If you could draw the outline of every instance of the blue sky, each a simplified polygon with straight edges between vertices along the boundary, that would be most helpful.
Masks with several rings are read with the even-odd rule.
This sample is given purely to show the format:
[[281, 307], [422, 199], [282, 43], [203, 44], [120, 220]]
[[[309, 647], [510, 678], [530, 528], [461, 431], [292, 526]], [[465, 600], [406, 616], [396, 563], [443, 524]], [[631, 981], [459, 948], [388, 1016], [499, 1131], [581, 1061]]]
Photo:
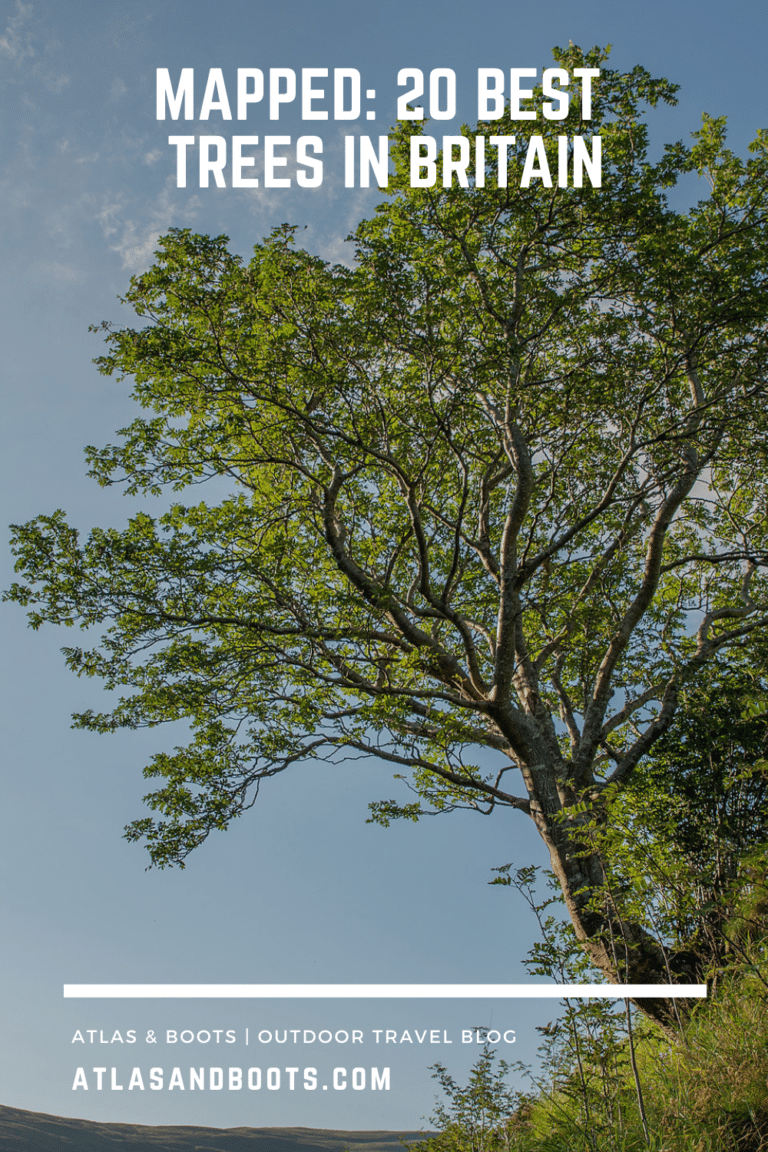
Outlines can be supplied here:
[[[540, 1003], [407, 1003], [64, 1002], [63, 982], [521, 981], [535, 926], [510, 891], [487, 886], [495, 865], [546, 863], [535, 831], [516, 812], [489, 820], [462, 814], [386, 830], [365, 824], [367, 802], [396, 794], [388, 767], [364, 762], [337, 768], [302, 767], [269, 783], [253, 812], [199, 850], [184, 872], [146, 872], [142, 850], [121, 840], [122, 825], [141, 814], [142, 765], [173, 733], [132, 733], [106, 738], [69, 730], [70, 713], [100, 704], [99, 688], [66, 674], [58, 650], [66, 636], [29, 633], [18, 607], [2, 610], [3, 888], [1, 1103], [47, 1112], [135, 1122], [370, 1128], [418, 1127], [434, 1101], [429, 1065], [440, 1059], [461, 1077], [475, 1049], [460, 1043], [460, 1030], [481, 1023], [517, 1031], [513, 1058], [531, 1058], [552, 1005]], [[644, 66], [681, 84], [679, 106], [651, 114], [655, 146], [695, 131], [702, 111], [730, 116], [732, 147], [742, 153], [764, 119], [765, 9], [760, 2], [561, 2], [392, 0], [387, 4], [245, 0], [0, 2], [2, 389], [3, 524], [64, 506], [75, 524], [120, 523], [135, 506], [86, 480], [82, 446], [106, 441], [133, 414], [126, 388], [101, 378], [91, 362], [101, 349], [88, 324], [122, 320], [117, 296], [150, 260], [156, 239], [169, 225], [228, 235], [241, 254], [283, 220], [301, 225], [303, 244], [329, 259], [350, 259], [343, 239], [376, 202], [378, 192], [344, 188], [341, 176], [343, 121], [305, 126], [289, 113], [279, 132], [319, 132], [325, 141], [326, 179], [317, 189], [177, 188], [168, 134], [199, 128], [155, 120], [155, 69], [223, 69], [228, 80], [238, 67], [359, 68], [364, 89], [376, 89], [376, 123], [357, 122], [353, 130], [381, 134], [394, 122], [398, 69], [452, 67], [458, 78], [459, 113], [446, 132], [471, 119], [477, 67], [546, 67], [553, 43], [613, 44], [612, 67]], [[147, 1049], [146, 1032], [255, 1028], [446, 1029], [454, 1047], [395, 1045], [385, 1053], [393, 1077], [390, 1093], [350, 1092], [72, 1092], [75, 1067], [215, 1064], [211, 1050]], [[237, 1042], [225, 1062], [331, 1067], [353, 1061], [342, 1049], [251, 1057]], [[141, 1038], [134, 1048], [72, 1046], [75, 1030], [131, 1030]], [[368, 1044], [356, 1064], [383, 1065], [385, 1055]], [[259, 108], [248, 132], [277, 132]], [[7, 551], [2, 559], [3, 587], [12, 579]], [[696, 197], [692, 181], [678, 195]]]

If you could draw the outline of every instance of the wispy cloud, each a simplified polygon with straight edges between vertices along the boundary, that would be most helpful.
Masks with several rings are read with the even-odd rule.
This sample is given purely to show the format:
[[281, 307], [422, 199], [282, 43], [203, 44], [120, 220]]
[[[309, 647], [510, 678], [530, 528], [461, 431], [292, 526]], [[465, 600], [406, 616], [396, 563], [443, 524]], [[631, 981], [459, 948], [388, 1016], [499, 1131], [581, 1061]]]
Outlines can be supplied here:
[[[43, 88], [56, 95], [60, 95], [71, 83], [70, 75], [51, 68], [51, 60], [60, 47], [58, 40], [36, 11], [34, 5], [23, 0], [16, 0], [14, 14], [8, 18], [5, 28], [0, 37], [0, 59], [6, 66], [1, 77], [4, 83], [23, 83], [34, 76], [36, 91], [26, 92], [22, 98], [30, 109], [36, 109], [38, 95]], [[10, 70], [9, 65], [15, 65], [15, 71]]]
[[15, 14], [9, 19], [3, 34], [0, 38], [0, 55], [20, 66], [26, 60], [31, 58], [35, 55], [29, 23], [33, 9], [33, 5], [23, 3], [22, 0], [17, 0]]
[[86, 276], [83, 269], [72, 264], [68, 264], [60, 261], [49, 261], [41, 260], [33, 262], [29, 270], [30, 278], [41, 284], [51, 284], [68, 285], [85, 281]]
[[152, 207], [149, 217], [143, 221], [126, 218], [126, 205], [121, 199], [105, 203], [96, 216], [106, 238], [113, 240], [109, 248], [121, 257], [123, 267], [134, 272], [146, 268], [151, 261], [160, 235], [172, 225], [179, 222], [188, 223], [195, 218], [200, 207], [199, 199], [193, 196], [180, 205], [175, 196], [175, 177], [170, 175], [162, 191]]

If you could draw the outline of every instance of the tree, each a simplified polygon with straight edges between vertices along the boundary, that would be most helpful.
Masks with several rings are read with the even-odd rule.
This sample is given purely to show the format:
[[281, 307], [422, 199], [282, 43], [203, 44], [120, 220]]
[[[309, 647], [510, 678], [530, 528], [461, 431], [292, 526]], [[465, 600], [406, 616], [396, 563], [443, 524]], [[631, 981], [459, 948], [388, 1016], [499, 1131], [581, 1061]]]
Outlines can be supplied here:
[[412, 1146], [416, 1152], [510, 1152], [519, 1145], [517, 1136], [524, 1122], [526, 1096], [508, 1086], [507, 1079], [512, 1067], [504, 1060], [497, 1060], [497, 1053], [486, 1044], [472, 1068], [467, 1086], [460, 1086], [442, 1064], [433, 1065], [433, 1078], [438, 1080], [448, 1100], [448, 1106], [438, 1100], [434, 1113], [429, 1118], [437, 1132]]
[[[371, 755], [398, 766], [418, 798], [372, 805], [378, 821], [461, 807], [516, 810], [535, 821], [580, 942], [609, 979], [659, 983], [693, 975], [684, 951], [670, 963], [641, 923], [617, 922], [604, 889], [604, 863], [579, 831], [611, 816], [604, 799], [617, 793], [674, 720], [681, 691], [712, 659], [768, 625], [766, 598], [766, 133], [760, 133], [747, 162], [726, 150], [724, 121], [706, 118], [691, 147], [675, 143], [649, 161], [642, 106], [674, 101], [675, 87], [637, 67], [627, 75], [603, 68], [586, 126], [575, 107], [554, 129], [569, 140], [585, 128], [603, 137], [603, 187], [552, 187], [540, 176], [519, 187], [525, 140], [510, 147], [510, 187], [499, 187], [490, 169], [484, 187], [410, 189], [406, 176], [407, 134], [400, 132], [392, 199], [357, 228], [355, 266], [332, 266], [293, 246], [294, 229], [282, 225], [244, 263], [218, 239], [174, 229], [160, 241], [156, 265], [132, 282], [127, 297], [140, 326], [105, 330], [104, 374], [131, 378], [144, 415], [122, 431], [120, 444], [87, 451], [95, 479], [136, 492], [184, 491], [213, 478], [231, 481], [232, 492], [217, 504], [176, 504], [163, 515], [138, 514], [124, 531], [95, 529], [83, 544], [60, 512], [15, 528], [14, 545], [22, 578], [9, 595], [29, 607], [33, 628], [47, 621], [100, 630], [95, 649], [66, 648], [71, 669], [132, 690], [110, 714], [79, 714], [77, 724], [98, 732], [186, 718], [195, 732], [189, 746], [156, 756], [145, 772], [162, 783], [146, 800], [160, 818], [135, 821], [127, 835], [146, 839], [154, 864], [173, 864], [252, 804], [261, 782], [299, 760]], [[671, 208], [666, 192], [681, 175], [697, 172], [709, 191], [689, 212]], [[555, 50], [562, 67], [599, 67], [606, 54]], [[645, 1000], [645, 1010], [663, 1020], [666, 1002]], [[520, 126], [505, 117], [493, 131], [514, 136]], [[544, 142], [555, 172], [558, 142], [552, 133]]]

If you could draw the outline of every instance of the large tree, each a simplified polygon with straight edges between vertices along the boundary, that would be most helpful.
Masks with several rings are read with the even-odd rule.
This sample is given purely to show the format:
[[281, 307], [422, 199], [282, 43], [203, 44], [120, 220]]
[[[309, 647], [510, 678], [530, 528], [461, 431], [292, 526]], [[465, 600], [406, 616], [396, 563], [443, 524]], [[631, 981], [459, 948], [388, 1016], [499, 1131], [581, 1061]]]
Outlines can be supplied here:
[[[161, 784], [147, 799], [160, 818], [138, 820], [128, 835], [146, 839], [155, 864], [172, 864], [251, 805], [261, 781], [300, 760], [369, 755], [397, 766], [418, 797], [372, 805], [378, 820], [461, 807], [516, 810], [533, 820], [546, 846], [578, 938], [609, 979], [664, 983], [668, 961], [642, 925], [622, 919], [604, 896], [604, 862], [584, 834], [674, 719], [681, 690], [714, 657], [768, 625], [766, 484], [767, 136], [761, 133], [746, 161], [726, 150], [724, 123], [706, 117], [690, 148], [678, 142], [650, 161], [642, 108], [674, 99], [674, 87], [638, 68], [624, 75], [603, 67], [588, 123], [575, 106], [544, 140], [555, 172], [559, 136], [602, 135], [603, 187], [551, 187], [541, 176], [520, 187], [526, 144], [517, 121], [494, 121], [493, 133], [512, 135], [509, 187], [499, 187], [490, 168], [484, 187], [408, 187], [406, 132], [402, 132], [391, 199], [356, 229], [353, 266], [332, 266], [293, 245], [294, 229], [282, 226], [245, 263], [217, 239], [173, 229], [160, 243], [155, 266], [132, 281], [126, 300], [139, 316], [138, 326], [106, 330], [102, 372], [130, 378], [145, 414], [123, 431], [118, 445], [88, 450], [94, 477], [134, 493], [190, 490], [210, 479], [231, 481], [220, 503], [176, 503], [163, 516], [136, 515], [125, 530], [95, 529], [84, 543], [60, 512], [16, 528], [14, 545], [22, 578], [10, 595], [31, 608], [31, 620], [95, 627], [98, 645], [65, 649], [72, 669], [132, 689], [110, 714], [80, 714], [78, 724], [99, 731], [187, 719], [195, 733], [189, 746], [157, 755], [145, 772]], [[704, 198], [686, 212], [671, 207], [668, 192], [682, 174], [698, 173]], [[604, 53], [556, 50], [563, 68], [604, 66]], [[669, 961], [675, 979], [694, 973], [683, 950]], [[646, 1010], [663, 1019], [664, 1002], [645, 1001]]]

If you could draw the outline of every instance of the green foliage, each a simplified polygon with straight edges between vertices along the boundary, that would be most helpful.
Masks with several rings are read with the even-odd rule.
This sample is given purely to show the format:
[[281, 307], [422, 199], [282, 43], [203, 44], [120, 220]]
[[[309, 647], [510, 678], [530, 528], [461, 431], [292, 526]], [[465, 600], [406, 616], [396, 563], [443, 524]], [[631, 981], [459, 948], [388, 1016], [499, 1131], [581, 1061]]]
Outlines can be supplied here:
[[[581, 829], [589, 850], [606, 860], [606, 883], [591, 899], [612, 903], [617, 932], [626, 923], [643, 923], [670, 957], [679, 946], [695, 947], [700, 977], [709, 979], [709, 999], [694, 1006], [681, 1004], [675, 1028], [663, 1033], [632, 1015], [629, 1002], [564, 998], [559, 1016], [538, 1030], [542, 1037], [537, 1065], [502, 1069], [524, 1083], [526, 1091], [505, 1085], [513, 1106], [507, 1116], [494, 1117], [495, 1139], [520, 1152], [627, 1152], [649, 1148], [662, 1152], [760, 1152], [768, 1147], [768, 869], [764, 761], [767, 726], [762, 652], [753, 649], [735, 666], [716, 662], [705, 680], [686, 691], [675, 729], [661, 739], [625, 789], [612, 797], [610, 822], [592, 821]], [[491, 883], [514, 888], [535, 916], [539, 932], [526, 963], [529, 974], [562, 984], [602, 982], [564, 923], [556, 879], [550, 875], [544, 895], [538, 893], [539, 869], [504, 865]], [[461, 1152], [468, 1137], [455, 1113], [444, 1109], [432, 1118], [441, 1130], [429, 1143], [429, 1152]], [[491, 1078], [495, 1055], [486, 1053], [464, 1093]]]
[[[382, 821], [460, 808], [513, 808], [531, 816], [546, 844], [578, 934], [604, 972], [667, 980], [668, 970], [651, 935], [622, 929], [625, 955], [616, 958], [615, 910], [605, 904], [605, 860], [589, 851], [593, 828], [610, 822], [611, 802], [674, 719], [681, 693], [715, 657], [768, 626], [766, 477], [768, 135], [759, 135], [747, 160], [726, 149], [724, 122], [706, 117], [691, 146], [671, 144], [656, 163], [648, 159], [645, 109], [674, 99], [675, 87], [639, 68], [624, 74], [603, 68], [588, 128], [604, 141], [603, 187], [518, 187], [522, 142], [512, 150], [510, 185], [461, 188], [410, 189], [404, 179], [406, 132], [401, 133], [393, 197], [355, 231], [355, 266], [332, 266], [294, 246], [295, 229], [282, 225], [244, 262], [216, 238], [173, 229], [160, 241], [155, 265], [133, 281], [125, 299], [139, 318], [136, 327], [101, 326], [109, 347], [98, 363], [105, 375], [129, 379], [142, 412], [113, 445], [87, 449], [93, 477], [133, 493], [187, 492], [213, 479], [232, 486], [220, 503], [178, 502], [161, 515], [138, 514], [125, 529], [95, 529], [83, 540], [59, 512], [14, 528], [19, 579], [8, 595], [29, 608], [33, 628], [47, 622], [96, 630], [95, 647], [65, 649], [69, 667], [126, 693], [111, 713], [83, 712], [75, 723], [97, 732], [184, 720], [193, 731], [189, 746], [155, 756], [145, 774], [159, 785], [146, 799], [154, 814], [129, 826], [128, 837], [145, 839], [156, 865], [182, 863], [191, 850], [250, 806], [262, 781], [299, 760], [374, 756], [395, 766], [417, 794], [415, 802], [384, 801], [371, 814]], [[704, 197], [686, 213], [670, 208], [666, 190], [692, 171], [701, 174]], [[555, 51], [566, 68], [604, 63], [605, 52]], [[584, 130], [576, 106], [546, 140]], [[502, 117], [494, 130], [516, 135], [515, 122]]]
[[420, 1152], [504, 1152], [515, 1147], [515, 1116], [524, 1106], [525, 1097], [508, 1086], [507, 1078], [513, 1066], [504, 1061], [496, 1059], [496, 1053], [486, 1045], [471, 1071], [468, 1084], [461, 1087], [441, 1064], [434, 1065], [434, 1078], [438, 1080], [449, 1102], [447, 1106], [440, 1100], [429, 1120], [438, 1130], [437, 1134], [413, 1146]]
[[573, 1089], [581, 1083], [575, 1063], [557, 1065], [555, 1072], [546, 1064], [537, 1078], [541, 1089], [527, 1110], [525, 1135], [516, 1146], [529, 1152], [626, 1152], [648, 1148], [663, 1152], [757, 1152], [768, 1147], [768, 1002], [754, 982], [733, 972], [713, 1003], [700, 1007], [687, 1022], [680, 1045], [669, 1045], [641, 1028], [636, 1038], [636, 1060], [643, 1091], [645, 1129], [640, 1115], [628, 1057], [628, 1038], [617, 1035], [612, 1022], [607, 1030], [589, 1033], [580, 1018], [583, 1057], [587, 1065], [605, 1049], [614, 1055], [609, 1064], [591, 1064], [592, 1078], [586, 1082], [586, 1092]]
[[582, 833], [606, 864], [606, 888], [602, 897], [615, 905], [620, 920], [642, 921], [669, 955], [682, 948], [695, 954], [699, 980], [717, 980], [717, 974], [750, 936], [749, 908], [760, 909], [768, 843], [768, 774], [765, 756], [768, 727], [765, 711], [756, 701], [766, 698], [765, 675], [753, 660], [763, 661], [758, 650], [749, 664], [716, 663], [701, 681], [684, 690], [676, 723], [641, 764], [627, 787], [611, 798], [609, 820], [594, 820]]
[[[740, 955], [732, 951], [714, 994], [681, 1019], [677, 1042], [630, 1014], [629, 1003], [564, 999], [559, 1017], [539, 1029], [542, 1039], [536, 1065], [496, 1063], [496, 1053], [485, 1049], [465, 1088], [459, 1088], [443, 1067], [436, 1069], [451, 1106], [441, 1106], [431, 1118], [439, 1133], [419, 1145], [423, 1152], [458, 1152], [483, 1147], [520, 1152], [710, 1152], [763, 1152], [768, 1144], [768, 908], [764, 876], [745, 899], [753, 932]], [[536, 871], [504, 869], [496, 882], [511, 884], [521, 893], [539, 920], [540, 937], [529, 954], [529, 971], [559, 981], [595, 981], [561, 919], [551, 914], [552, 897], [540, 899], [535, 892]], [[477, 1135], [482, 1103], [492, 1097], [496, 1105], [480, 1139]], [[754, 898], [757, 889], [762, 893], [761, 911], [757, 911]]]
[[[559, 1018], [538, 1029], [543, 1039], [539, 1048], [540, 1066], [535, 1074], [528, 1068], [528, 1076], [536, 1090], [537, 1105], [528, 1117], [534, 1130], [540, 1132], [563, 1126], [571, 1138], [575, 1131], [585, 1149], [600, 1148], [623, 1128], [625, 1114], [643, 1094], [635, 1064], [634, 1034], [629, 1003], [564, 997]], [[513, 886], [523, 898], [536, 918], [539, 934], [528, 954], [526, 966], [529, 973], [563, 985], [603, 982], [563, 920], [561, 904], [554, 893], [560, 888], [554, 876], [548, 875], [549, 895], [542, 898], [537, 894], [538, 868], [528, 867], [514, 871], [509, 864], [496, 870], [499, 874], [491, 883]], [[542, 1101], [548, 1102], [544, 1112], [549, 1128], [541, 1128]], [[630, 1069], [636, 1083], [631, 1082]]]

